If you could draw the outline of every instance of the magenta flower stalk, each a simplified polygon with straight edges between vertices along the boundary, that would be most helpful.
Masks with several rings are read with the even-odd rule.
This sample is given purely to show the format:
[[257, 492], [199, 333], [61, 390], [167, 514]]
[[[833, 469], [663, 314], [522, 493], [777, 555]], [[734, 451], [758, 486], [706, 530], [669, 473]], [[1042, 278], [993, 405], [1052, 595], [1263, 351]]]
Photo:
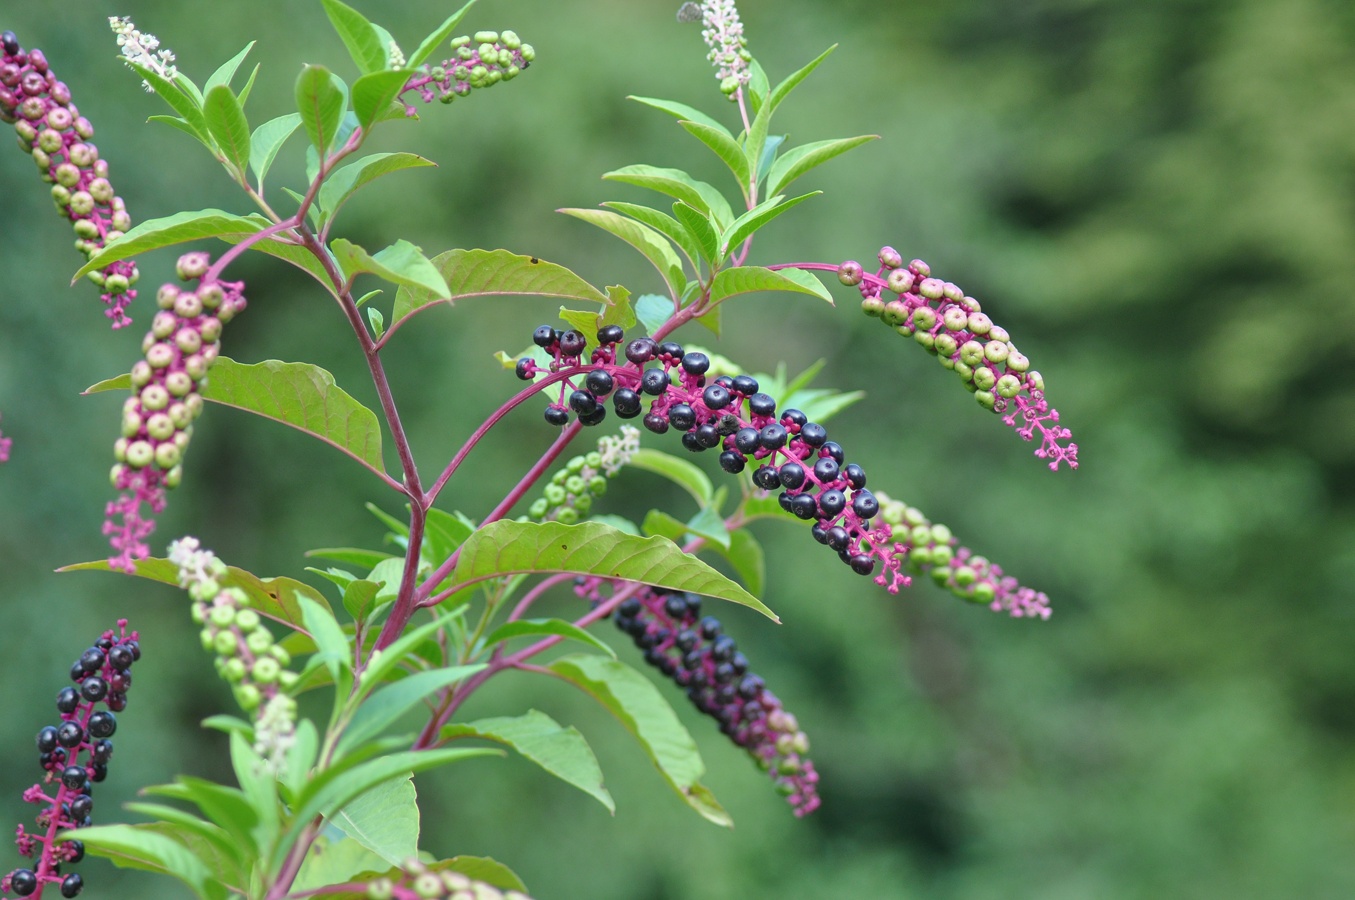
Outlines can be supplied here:
[[110, 476], [113, 484], [123, 495], [108, 504], [103, 530], [116, 554], [108, 560], [112, 567], [134, 573], [136, 560], [150, 555], [145, 539], [154, 530], [154, 520], [142, 516], [143, 503], [155, 514], [164, 510], [164, 491], [178, 485], [182, 477], [182, 460], [191, 439], [192, 423], [204, 408], [201, 393], [208, 371], [218, 357], [222, 327], [246, 307], [242, 282], [221, 282], [209, 276], [210, 256], [203, 251], [181, 255], [176, 268], [181, 279], [199, 281], [195, 289], [182, 289], [170, 282], [157, 292], [158, 311], [143, 342], [144, 359], [136, 363], [131, 373], [133, 395], [124, 404], [121, 436], [115, 444], [116, 463]]
[[127, 632], [127, 620], [118, 620], [116, 629], [107, 631], [73, 664], [70, 674], [75, 685], [62, 688], [56, 697], [60, 723], [41, 728], [36, 740], [45, 779], [24, 792], [23, 800], [43, 807], [36, 817], [39, 832], [33, 833], [18, 825], [16, 841], [21, 856], [38, 859], [35, 866], [15, 869], [0, 879], [0, 892], [11, 892], [18, 897], [40, 898], [48, 885], [57, 885], [62, 897], [77, 897], [84, 885], [80, 873], [61, 874], [61, 866], [79, 862], [86, 852], [82, 841], [59, 834], [91, 825], [93, 783], [103, 782], [113, 750], [111, 738], [118, 726], [115, 714], [125, 709], [132, 678], [130, 668], [141, 655], [137, 631]]
[[703, 27], [702, 37], [709, 48], [708, 59], [716, 68], [722, 92], [734, 99], [737, 91], [748, 83], [751, 74], [748, 65], [752, 58], [746, 47], [744, 31], [734, 0], [707, 0], [701, 3], [685, 2], [677, 13], [679, 21], [700, 21]]
[[[793, 715], [785, 710], [761, 677], [750, 672], [748, 660], [714, 617], [701, 617], [701, 599], [697, 594], [673, 592], [645, 585], [618, 605], [614, 613], [617, 627], [630, 635], [646, 661], [682, 688], [698, 710], [718, 721], [721, 732], [747, 751], [760, 767], [769, 772], [778, 790], [785, 795], [797, 818], [811, 813], [821, 804], [817, 790], [818, 774], [807, 756], [809, 743]], [[619, 584], [601, 579], [583, 579], [575, 591], [597, 605], [604, 601], [603, 586], [614, 588]]]
[[[115, 195], [108, 177], [108, 166], [90, 141], [94, 129], [71, 101], [70, 89], [51, 72], [46, 58], [39, 50], [23, 51], [13, 31], [0, 34], [0, 120], [13, 124], [23, 147], [30, 153], [45, 181], [52, 184], [51, 194], [59, 212], [73, 222], [77, 247], [88, 259], [132, 226], [122, 199]], [[89, 274], [90, 279], [101, 288], [105, 311], [115, 330], [132, 323], [124, 308], [137, 296], [131, 287], [140, 276], [132, 260], [122, 260]]]
[[[458, 98], [468, 96], [474, 89], [488, 87], [515, 77], [528, 67], [535, 58], [534, 48], [521, 40], [515, 32], [506, 29], [503, 33], [492, 31], [477, 32], [474, 36], [460, 36], [450, 40], [453, 56], [436, 65], [426, 65], [406, 84], [401, 93], [416, 92], [424, 102], [439, 101], [447, 105]], [[406, 115], [413, 116], [416, 110], [413, 104], [406, 102]]]

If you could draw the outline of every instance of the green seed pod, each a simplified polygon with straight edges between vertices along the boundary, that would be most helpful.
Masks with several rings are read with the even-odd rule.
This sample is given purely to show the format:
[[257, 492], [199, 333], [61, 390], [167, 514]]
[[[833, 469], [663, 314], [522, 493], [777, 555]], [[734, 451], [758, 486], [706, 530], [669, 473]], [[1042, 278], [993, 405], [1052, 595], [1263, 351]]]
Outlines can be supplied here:
[[861, 311], [868, 316], [875, 317], [880, 317], [885, 307], [884, 301], [878, 296], [864, 297], [861, 303]]
[[586, 459], [580, 455], [570, 459], [565, 468], [565, 471], [570, 474], [576, 474], [584, 469], [587, 464]]
[[1037, 371], [1032, 370], [1026, 374], [1026, 383], [1030, 390], [1044, 391], [1045, 385], [1042, 375]]
[[[51, 168], [52, 160], [50, 155], [38, 148], [34, 148], [29, 151], [36, 166], [41, 171], [46, 172]], [[68, 187], [74, 187], [78, 182], [78, 178], [74, 181], [68, 180], [58, 182]]]
[[930, 333], [924, 330], [917, 330], [913, 336], [915, 341], [926, 349], [931, 352], [936, 352], [934, 346], [934, 338]]
[[937, 319], [935, 311], [929, 307], [923, 306], [915, 310], [912, 317], [912, 322], [916, 328], [929, 331], [936, 325]]
[[238, 651], [238, 646], [235, 635], [230, 630], [221, 630], [216, 633], [213, 643], [213, 649], [219, 656], [226, 657], [232, 657], [236, 655]]
[[[908, 306], [904, 301], [895, 299], [885, 304], [881, 314], [882, 321], [891, 326], [896, 326], [910, 319], [910, 311]], [[896, 269], [895, 272], [907, 270]]]
[[258, 613], [251, 609], [245, 609], [239, 611], [236, 615], [235, 624], [243, 631], [250, 631], [258, 627], [260, 623], [260, 618]]
[[78, 219], [73, 222], [73, 229], [76, 235], [86, 241], [90, 241], [99, 237], [98, 227], [93, 221], [86, 219]]
[[1010, 341], [1010, 335], [1006, 329], [994, 324], [990, 326], [989, 339], [1005, 343]]
[[991, 320], [984, 314], [980, 312], [975, 312], [968, 315], [967, 324], [968, 329], [976, 335], [986, 335], [990, 330], [992, 326]]
[[193, 319], [202, 313], [204, 305], [197, 293], [189, 291], [181, 291], [174, 303], [174, 313], [184, 319]]
[[289, 691], [293, 689], [299, 681], [299, 676], [295, 672], [284, 670], [280, 673], [278, 682], [282, 690]]
[[918, 286], [916, 292], [929, 299], [935, 300], [944, 297], [944, 282], [938, 279], [930, 278], [924, 278]]
[[[69, 205], [71, 193], [69, 189], [58, 184], [53, 184], [50, 190], [52, 199], [59, 209], [64, 209]], [[79, 229], [76, 234], [80, 234]], [[97, 235], [97, 226], [95, 230]]]
[[960, 360], [969, 366], [976, 366], [982, 362], [985, 358], [983, 345], [977, 341], [969, 340], [959, 347]]
[[1020, 393], [1022, 386], [1020, 379], [1010, 373], [1004, 375], [997, 380], [996, 385], [996, 392], [1002, 397], [1006, 399], [1012, 399]]
[[973, 376], [973, 381], [978, 389], [982, 391], [987, 391], [991, 389], [995, 383], [997, 379], [991, 368], [981, 365], [975, 368]]
[[251, 712], [259, 706], [262, 701], [262, 695], [258, 688], [250, 684], [241, 684], [236, 686], [233, 692], [237, 702], [245, 712]]
[[126, 463], [134, 469], [141, 469], [151, 464], [155, 457], [155, 451], [152, 445], [146, 441], [134, 441], [126, 447]]
[[246, 645], [252, 654], [258, 656], [265, 654], [274, 642], [271, 634], [266, 628], [256, 627], [246, 636]]
[[994, 585], [986, 581], [980, 581], [973, 585], [971, 599], [977, 603], [990, 603], [995, 599], [996, 589]]
[[583, 494], [575, 498], [573, 506], [580, 516], [586, 516], [590, 510], [593, 500], [591, 496], [587, 494]]
[[200, 631], [200, 642], [203, 650], [210, 652], [214, 652], [215, 648], [215, 632], [208, 628], [205, 628]]
[[941, 566], [945, 566], [949, 564], [953, 558], [953, 549], [948, 545], [944, 544], [940, 544], [931, 548], [932, 557], [935, 564]]
[[915, 276], [909, 270], [902, 268], [894, 268], [889, 273], [886, 279], [886, 285], [889, 290], [897, 294], [904, 294], [914, 287]]
[[945, 357], [951, 357], [958, 350], [958, 342], [951, 334], [943, 333], [936, 336], [934, 342], [934, 346], [938, 354]]
[[277, 661], [280, 666], [285, 667], [291, 663], [291, 657], [287, 650], [277, 644], [272, 644], [267, 651], [270, 656]]
[[1008, 344], [1002, 341], [994, 340], [989, 340], [984, 347], [984, 353], [989, 362], [994, 363], [1001, 363], [1006, 360], [1010, 352], [1010, 348]]
[[225, 661], [221, 669], [221, 674], [224, 679], [230, 683], [235, 684], [242, 682], [249, 672], [248, 668], [243, 660], [237, 657]]
[[256, 660], [251, 668], [250, 673], [253, 679], [260, 684], [272, 684], [277, 680], [281, 670], [277, 662], [268, 656]]
[[1030, 364], [1029, 359], [1014, 348], [1010, 348], [1006, 363], [1006, 367], [1008, 371], [1018, 373], [1023, 373], [1028, 370]]
[[987, 390], [976, 390], [975, 397], [979, 404], [989, 410], [995, 410], [996, 398], [993, 393]]

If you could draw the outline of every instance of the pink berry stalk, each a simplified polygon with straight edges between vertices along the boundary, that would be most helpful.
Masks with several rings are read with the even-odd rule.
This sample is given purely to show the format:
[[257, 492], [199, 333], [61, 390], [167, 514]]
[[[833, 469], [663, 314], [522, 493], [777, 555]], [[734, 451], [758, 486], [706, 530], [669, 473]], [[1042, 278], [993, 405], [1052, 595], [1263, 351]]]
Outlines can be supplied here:
[[[488, 87], [515, 77], [528, 67], [535, 58], [534, 48], [520, 39], [513, 31], [506, 30], [501, 33], [493, 31], [478, 32], [473, 36], [460, 36], [450, 40], [453, 56], [436, 65], [425, 65], [405, 86], [401, 93], [415, 92], [423, 102], [440, 101], [446, 105], [469, 95], [474, 89]], [[414, 104], [406, 102], [406, 115], [413, 116], [416, 110]]]
[[[122, 199], [115, 195], [108, 177], [108, 165], [90, 141], [95, 131], [72, 102], [69, 87], [54, 76], [41, 50], [23, 51], [13, 32], [4, 32], [0, 39], [0, 120], [13, 124], [21, 144], [34, 160], [44, 181], [52, 184], [51, 194], [59, 212], [73, 223], [77, 247], [88, 259], [132, 226]], [[124, 309], [136, 296], [137, 267], [131, 260], [121, 260], [89, 275], [101, 289], [106, 314], [115, 330], [132, 323]]]
[[108, 504], [103, 530], [116, 554], [109, 558], [110, 566], [132, 573], [135, 561], [150, 555], [145, 539], [154, 530], [154, 520], [142, 515], [143, 504], [156, 514], [163, 510], [166, 490], [178, 486], [182, 477], [182, 460], [191, 439], [193, 422], [204, 408], [201, 394], [209, 370], [218, 356], [223, 325], [246, 307], [242, 282], [220, 282], [209, 276], [210, 256], [204, 252], [189, 252], [178, 259], [177, 272], [184, 281], [197, 280], [195, 289], [183, 289], [169, 282], [157, 292], [158, 311], [143, 342], [144, 357], [131, 371], [132, 395], [124, 404], [121, 436], [114, 445], [117, 462], [110, 475], [113, 484], [123, 495]]
[[0, 891], [19, 897], [40, 898], [48, 886], [56, 885], [62, 897], [77, 897], [84, 885], [80, 873], [62, 873], [60, 868], [79, 862], [86, 853], [82, 841], [58, 835], [91, 825], [93, 784], [104, 781], [113, 749], [111, 738], [118, 728], [115, 714], [125, 709], [132, 678], [131, 667], [141, 654], [137, 632], [127, 632], [127, 620], [118, 620], [116, 629], [106, 631], [73, 665], [70, 674], [74, 685], [63, 688], [57, 695], [58, 724], [46, 726], [37, 733], [37, 745], [45, 779], [24, 792], [23, 799], [42, 807], [36, 818], [38, 832], [29, 832], [20, 824], [15, 841], [22, 856], [37, 859], [37, 865], [15, 869], [0, 879]]

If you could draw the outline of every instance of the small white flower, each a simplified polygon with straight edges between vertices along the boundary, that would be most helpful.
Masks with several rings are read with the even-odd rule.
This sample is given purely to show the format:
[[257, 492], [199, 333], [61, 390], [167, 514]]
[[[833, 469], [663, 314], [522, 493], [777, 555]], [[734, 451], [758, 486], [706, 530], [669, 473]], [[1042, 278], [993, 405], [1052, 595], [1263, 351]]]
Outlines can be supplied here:
[[[110, 28], [117, 37], [117, 42], [121, 50], [121, 55], [125, 63], [137, 63], [155, 72], [166, 80], [172, 80], [177, 74], [177, 69], [173, 64], [176, 58], [174, 53], [169, 49], [160, 47], [159, 39], [151, 34], [140, 32], [129, 17], [109, 17]], [[151, 85], [143, 79], [143, 85], [148, 92], [154, 91]]]

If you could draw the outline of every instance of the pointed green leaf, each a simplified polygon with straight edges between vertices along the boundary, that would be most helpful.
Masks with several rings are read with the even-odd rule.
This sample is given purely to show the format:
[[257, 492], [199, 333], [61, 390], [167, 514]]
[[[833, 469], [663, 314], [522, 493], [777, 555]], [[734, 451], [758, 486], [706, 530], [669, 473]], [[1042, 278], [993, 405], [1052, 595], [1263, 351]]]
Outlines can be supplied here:
[[173, 876], [188, 886], [197, 896], [206, 900], [223, 900], [227, 895], [226, 888], [214, 875], [203, 861], [177, 842], [144, 826], [108, 825], [81, 829], [77, 832], [62, 832], [64, 839], [77, 838], [83, 842], [88, 853], [110, 859], [117, 867], [143, 869]]
[[879, 138], [879, 135], [862, 135], [856, 137], [815, 142], [798, 146], [787, 151], [779, 157], [768, 172], [766, 190], [768, 194], [776, 194], [796, 179], [814, 168], [852, 149]]
[[768, 135], [764, 145], [763, 154], [757, 170], [757, 177], [759, 184], [764, 183], [771, 166], [776, 158], [777, 152], [786, 139], [788, 135]]
[[322, 154], [327, 152], [343, 118], [346, 102], [343, 92], [337, 87], [330, 71], [323, 66], [309, 65], [304, 68], [295, 85], [295, 97], [302, 124], [313, 146]]
[[661, 451], [642, 448], [632, 455], [628, 466], [652, 472], [661, 476], [683, 488], [703, 507], [709, 505], [714, 494], [713, 485], [705, 472], [691, 462]]
[[164, 124], [168, 125], [189, 135], [196, 139], [199, 139], [199, 135], [191, 125], [184, 119], [178, 116], [162, 115], [153, 115], [148, 117], [147, 121]]
[[203, 110], [210, 133], [224, 157], [235, 169], [241, 178], [245, 177], [250, 156], [251, 137], [248, 122], [238, 100], [227, 85], [217, 85], [208, 91], [205, 98]]
[[211, 90], [218, 85], [229, 86], [240, 64], [248, 54], [256, 42], [251, 41], [235, 56], [220, 66], [204, 83], [203, 90], [205, 95], [210, 95]]
[[780, 82], [770, 94], [770, 104], [773, 112], [792, 90], [811, 73], [836, 50], [838, 44], [833, 44], [813, 60]]
[[344, 588], [343, 601], [344, 608], [356, 622], [362, 622], [373, 605], [376, 596], [381, 587], [377, 582], [366, 580], [354, 580]]
[[525, 573], [564, 572], [630, 580], [680, 591], [690, 591], [746, 605], [779, 622], [775, 615], [751, 594], [703, 562], [683, 552], [675, 543], [659, 537], [639, 538], [595, 522], [566, 525], [554, 522], [540, 523], [501, 521], [481, 527], [463, 546], [453, 578], [461, 584], [509, 574]]
[[699, 210], [680, 201], [673, 204], [674, 215], [698, 246], [702, 259], [714, 269], [721, 259], [718, 234], [706, 216]]
[[[318, 840], [311, 848], [291, 889], [290, 896], [308, 896], [307, 892], [352, 881], [365, 873], [383, 874], [390, 868], [387, 861], [350, 837], [334, 841]], [[331, 892], [320, 895], [327, 900], [370, 900], [365, 887], [361, 891], [345, 892]]]
[[[533, 257], [515, 254], [505, 250], [451, 250], [434, 257], [432, 262], [446, 282], [452, 301], [470, 297], [494, 295], [526, 295], [558, 297], [607, 305], [609, 297], [565, 267]], [[430, 292], [402, 287], [397, 293], [392, 318], [392, 332], [407, 318], [422, 309], [443, 300]]]
[[201, 106], [201, 100], [186, 93], [178, 86], [148, 67], [136, 62], [127, 62], [127, 65], [135, 71], [151, 86], [152, 90], [168, 103], [188, 124], [197, 138], [210, 149], [213, 149]]
[[397, 285], [427, 291], [440, 299], [448, 299], [446, 283], [434, 263], [426, 258], [418, 247], [403, 239], [373, 254], [343, 238], [331, 242], [330, 247], [345, 276], [350, 279], [361, 273], [370, 273]]
[[720, 238], [722, 256], [736, 252], [745, 239], [772, 220], [805, 200], [823, 193], [820, 191], [814, 191], [786, 201], [778, 195], [759, 205], [738, 218]]
[[256, 64], [246, 82], [237, 95], [242, 108], [246, 105], [261, 64]]
[[392, 554], [381, 551], [377, 551], [358, 548], [320, 548], [305, 552], [305, 556], [323, 558], [356, 566], [366, 569], [370, 569], [383, 560], [392, 558]]
[[274, 161], [280, 149], [300, 124], [300, 116], [296, 113], [289, 113], [263, 123], [252, 133], [249, 165], [255, 176], [257, 184], [261, 188], [264, 178]]
[[482, 738], [505, 744], [550, 773], [594, 797], [611, 812], [615, 812], [614, 801], [604, 786], [601, 769], [588, 743], [575, 728], [561, 726], [549, 716], [534, 709], [519, 717], [497, 717], [446, 726], [441, 733], [443, 739], [471, 736]]
[[247, 855], [257, 853], [258, 846], [253, 838], [253, 830], [259, 823], [259, 817], [244, 793], [239, 790], [199, 778], [179, 776], [174, 784], [156, 785], [142, 789], [143, 794], [166, 797], [196, 805], [206, 817], [229, 833]]
[[460, 21], [476, 0], [470, 0], [456, 12], [451, 15], [436, 29], [423, 40], [418, 48], [408, 61], [408, 68], [416, 68], [429, 59], [442, 43], [450, 38]]
[[707, 183], [696, 180], [682, 170], [641, 165], [632, 165], [603, 174], [604, 179], [626, 183], [654, 190], [687, 203], [703, 212], [711, 213], [722, 228], [733, 221], [732, 209], [717, 189]]
[[746, 93], [747, 93], [751, 108], [755, 116], [759, 115], [764, 107], [770, 90], [768, 78], [765, 71], [757, 60], [749, 60], [748, 66], [750, 75]]
[[306, 598], [300, 600], [305, 627], [317, 644], [317, 657], [329, 671], [334, 680], [338, 681], [345, 670], [352, 670], [352, 648], [347, 637], [331, 611]]
[[616, 654], [612, 648], [591, 633], [567, 621], [560, 619], [530, 619], [508, 621], [499, 626], [484, 639], [484, 647], [489, 648], [498, 643], [518, 637], [529, 636], [535, 637], [554, 636], [564, 637], [586, 643], [601, 650], [614, 658]]
[[325, 11], [331, 23], [348, 50], [351, 57], [362, 73], [379, 71], [385, 67], [388, 52], [371, 22], [356, 10], [337, 0], [322, 0]]
[[76, 272], [72, 283], [93, 271], [102, 269], [114, 262], [167, 246], [200, 239], [218, 237], [229, 234], [242, 235], [255, 234], [270, 223], [258, 215], [242, 217], [217, 209], [209, 208], [201, 210], [180, 212], [173, 215], [141, 222], [120, 238], [110, 242]]
[[652, 263], [675, 296], [681, 294], [686, 285], [686, 281], [681, 262], [669, 243], [658, 232], [646, 225], [609, 211], [574, 208], [564, 208], [557, 211], [593, 224], [609, 232], [630, 244]]
[[687, 531], [712, 543], [722, 548], [728, 548], [731, 540], [723, 518], [713, 506], [700, 509], [685, 525]]
[[638, 298], [635, 307], [637, 317], [648, 333], [653, 334], [663, 325], [674, 312], [672, 299], [651, 293]]
[[377, 153], [366, 156], [333, 172], [322, 187], [317, 200], [326, 216], [332, 216], [352, 194], [375, 179], [387, 174], [410, 168], [436, 166], [433, 162], [414, 153]]
[[743, 149], [726, 129], [713, 127], [698, 121], [679, 121], [680, 125], [709, 148], [728, 166], [745, 197], [747, 196], [753, 170]]
[[330, 822], [350, 837], [392, 865], [399, 866], [418, 855], [420, 816], [415, 788], [411, 776], [387, 781], [346, 805], [329, 818]]
[[616, 201], [608, 201], [601, 205], [627, 215], [654, 229], [670, 239], [682, 250], [695, 270], [701, 257], [700, 249], [690, 233], [675, 219], [665, 212], [640, 205]]
[[125, 810], [157, 819], [157, 822], [140, 824], [136, 827], [173, 839], [205, 862], [218, 879], [227, 884], [239, 884], [247, 882], [247, 863], [240, 848], [225, 831], [189, 812], [163, 804], [149, 803], [129, 803], [124, 805]]
[[662, 776], [685, 802], [708, 820], [728, 828], [733, 821], [699, 780], [706, 770], [694, 741], [657, 688], [640, 673], [622, 663], [601, 657], [575, 655], [559, 659], [547, 665], [553, 672], [589, 693], [610, 712], [637, 738]]
[[809, 273], [798, 269], [773, 270], [750, 266], [743, 266], [719, 271], [713, 281], [710, 293], [710, 304], [714, 305], [740, 294], [762, 291], [785, 291], [809, 294], [832, 304], [832, 298], [822, 284]]
[[378, 736], [404, 714], [420, 704], [429, 695], [452, 685], [484, 670], [487, 666], [483, 664], [450, 667], [422, 672], [404, 678], [374, 693], [360, 704], [339, 742], [340, 755]]
[[359, 702], [386, 679], [416, 647], [453, 619], [456, 613], [435, 616], [433, 620], [406, 632], [399, 638], [374, 658], [369, 658], [367, 666], [361, 673], [358, 680], [356, 696]]
[[677, 102], [630, 95], [627, 99], [633, 100], [668, 113], [676, 118], [697, 123], [713, 129], [722, 131], [732, 139], [733, 135], [721, 124], [716, 120], [693, 107]]
[[360, 126], [365, 132], [369, 132], [373, 124], [383, 116], [413, 74], [409, 69], [374, 71], [359, 78], [353, 85], [352, 94], [353, 109]]
[[746, 529], [739, 529], [730, 533], [730, 545], [727, 550], [716, 545], [711, 545], [710, 549], [724, 557], [735, 570], [749, 591], [755, 595], [761, 595], [765, 587], [765, 557], [762, 547], [755, 537]]
[[[284, 261], [304, 271], [329, 293], [337, 297], [337, 289], [332, 283], [328, 272], [321, 261], [309, 250], [300, 244], [289, 243], [273, 236], [251, 244], [250, 251], [263, 253]], [[221, 235], [222, 240], [231, 244], [239, 243], [245, 235]], [[314, 228], [318, 219], [316, 207], [312, 205], [309, 211], [308, 218]]]

